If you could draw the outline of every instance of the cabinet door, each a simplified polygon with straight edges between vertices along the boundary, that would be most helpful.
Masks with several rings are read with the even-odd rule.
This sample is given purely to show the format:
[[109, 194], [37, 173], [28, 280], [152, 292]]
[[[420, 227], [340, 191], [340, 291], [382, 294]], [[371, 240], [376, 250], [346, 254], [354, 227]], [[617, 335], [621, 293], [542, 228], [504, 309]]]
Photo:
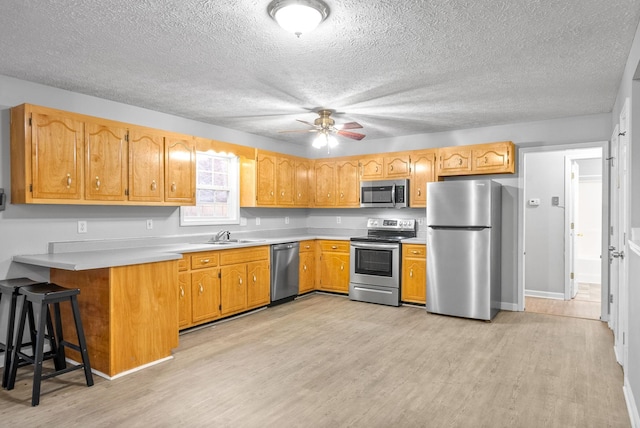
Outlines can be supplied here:
[[82, 195], [82, 167], [83, 145], [83, 123], [70, 116], [40, 113], [35, 110], [32, 114], [31, 128], [33, 177], [33, 198], [46, 199], [80, 199]]
[[438, 175], [442, 176], [449, 175], [462, 175], [471, 173], [471, 150], [463, 147], [449, 147], [449, 148], [438, 149]]
[[206, 269], [198, 271], [192, 272], [191, 276], [192, 318], [192, 322], [197, 323], [212, 320], [220, 317], [220, 282], [218, 269]]
[[247, 264], [247, 308], [253, 308], [270, 304], [270, 268], [269, 261], [263, 261], [251, 262]]
[[401, 300], [403, 301], [422, 304], [426, 303], [426, 245], [403, 245], [402, 285], [401, 290]]
[[308, 207], [309, 205], [310, 182], [309, 178], [310, 170], [310, 164], [308, 161], [296, 160], [295, 167], [295, 197], [294, 204], [295, 206]]
[[336, 205], [340, 207], [359, 207], [360, 202], [359, 199], [358, 161], [353, 159], [352, 161], [341, 161], [336, 163], [337, 191]]
[[89, 200], [122, 201], [126, 199], [127, 167], [128, 155], [126, 137], [127, 132], [126, 128], [111, 127], [95, 123], [87, 122], [85, 126], [85, 159], [86, 163], [85, 184], [85, 198]]
[[369, 157], [367, 158], [361, 159], [360, 163], [361, 165], [361, 180], [371, 180], [382, 179], [384, 175], [383, 159], [378, 157]]
[[324, 252], [321, 257], [320, 289], [322, 289], [344, 293], [348, 293], [349, 287], [349, 254], [340, 253]]
[[427, 200], [426, 193], [426, 183], [435, 181], [435, 156], [436, 158], [435, 151], [428, 151], [424, 152], [417, 152], [411, 156], [412, 169], [410, 187], [410, 207], [426, 207]]
[[315, 289], [315, 252], [313, 251], [302, 252], [302, 248], [300, 253], [299, 276], [299, 294], [302, 294], [311, 291]]
[[334, 161], [321, 161], [315, 163], [314, 167], [315, 185], [315, 206], [321, 207], [334, 206], [336, 202], [335, 193], [336, 184], [335, 175], [335, 170], [336, 166]]
[[191, 312], [191, 274], [186, 272], [182, 272], [178, 274], [178, 283], [179, 311], [178, 309], [179, 317], [179, 328], [185, 328], [190, 326], [192, 317]]
[[497, 173], [511, 173], [515, 172], [515, 162], [513, 154], [513, 145], [510, 143], [491, 143], [472, 150], [473, 168], [474, 173], [484, 174]]
[[151, 133], [141, 129], [131, 128], [129, 142], [129, 200], [133, 201], [156, 202], [162, 202], [164, 197], [163, 193], [164, 187], [164, 137], [160, 135]]
[[295, 162], [292, 158], [284, 157], [279, 157], [277, 160], [276, 185], [277, 193], [276, 197], [277, 205], [293, 205], [294, 201], [295, 177]]
[[408, 178], [410, 174], [410, 159], [408, 154], [396, 154], [398, 155], [386, 156], [384, 158], [384, 170], [385, 178]]
[[246, 264], [239, 264], [235, 265], [225, 266], [221, 268], [221, 314], [226, 315], [244, 310], [247, 306]]
[[167, 202], [175, 202], [187, 205], [195, 205], [196, 146], [192, 137], [183, 136], [185, 137], [167, 137], [165, 140], [165, 185], [164, 200]]
[[257, 160], [257, 192], [256, 196], [258, 206], [264, 206], [275, 205], [276, 201], [275, 193], [276, 179], [276, 172], [277, 158], [273, 155], [261, 153], [258, 153]]

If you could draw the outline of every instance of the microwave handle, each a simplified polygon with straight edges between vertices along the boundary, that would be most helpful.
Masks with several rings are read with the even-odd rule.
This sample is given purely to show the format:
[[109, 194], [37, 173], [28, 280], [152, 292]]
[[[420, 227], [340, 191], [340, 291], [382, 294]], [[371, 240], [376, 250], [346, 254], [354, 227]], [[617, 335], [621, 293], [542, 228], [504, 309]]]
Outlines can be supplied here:
[[393, 184], [391, 194], [393, 206], [394, 208], [396, 205], [396, 184]]

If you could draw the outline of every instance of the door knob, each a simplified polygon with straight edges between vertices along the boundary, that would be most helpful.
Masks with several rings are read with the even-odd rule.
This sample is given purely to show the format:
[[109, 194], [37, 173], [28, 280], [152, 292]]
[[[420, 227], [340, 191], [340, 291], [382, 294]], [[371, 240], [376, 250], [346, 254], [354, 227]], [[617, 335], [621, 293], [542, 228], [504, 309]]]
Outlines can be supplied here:
[[624, 259], [624, 251], [612, 251], [611, 255], [615, 258], [619, 258]]

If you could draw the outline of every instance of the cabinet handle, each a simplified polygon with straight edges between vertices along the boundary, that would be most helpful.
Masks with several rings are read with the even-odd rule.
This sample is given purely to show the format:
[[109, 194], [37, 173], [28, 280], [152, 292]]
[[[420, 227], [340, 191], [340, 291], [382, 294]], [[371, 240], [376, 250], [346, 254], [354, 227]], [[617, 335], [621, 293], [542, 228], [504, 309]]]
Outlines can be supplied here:
[[378, 166], [375, 167], [375, 172], [377, 173], [379, 170]]
[[310, 247], [311, 246], [307, 245], [306, 244], [305, 249], [310, 249]]
[[488, 164], [488, 158], [489, 157], [485, 156], [485, 164]]
[[153, 180], [150, 187], [152, 191], [155, 191], [157, 188], [157, 184], [155, 180]]
[[417, 192], [418, 194], [418, 196], [421, 196], [421, 190], [419, 187]]
[[70, 187], [72, 183], [71, 175], [68, 172], [67, 177], [67, 183], [66, 187], [69, 188], [70, 188]]
[[393, 165], [390, 165], [390, 170], [393, 171]]
[[410, 275], [408, 276], [413, 277], [413, 271], [411, 268], [410, 273]]
[[253, 277], [253, 281], [254, 283], [257, 282], [257, 279], [254, 273]]
[[210, 259], [201, 259], [201, 264], [206, 264], [210, 262]]
[[305, 265], [307, 264], [303, 265], [303, 269], [306, 273], [307, 269], [307, 266]]
[[183, 298], [185, 294], [184, 291], [184, 289], [181, 285], [180, 288], [180, 296]]
[[460, 166], [461, 166], [463, 162], [461, 157], [460, 159], [459, 157], [459, 161], [458, 162]]
[[171, 189], [172, 192], [176, 192], [177, 188], [176, 183], [174, 182], [172, 182]]
[[242, 278], [239, 278], [239, 284], [242, 285], [243, 283], [243, 282]]
[[200, 282], [199, 285], [199, 294], [202, 294], [204, 292], [204, 288], [202, 284]]
[[341, 192], [340, 197], [341, 199], [344, 198], [344, 194], [345, 193]]
[[273, 196], [274, 194], [274, 192], [272, 191], [270, 191], [270, 196]]
[[285, 192], [283, 191], [281, 191], [281, 196], [284, 196], [285, 194]]
[[330, 193], [328, 193], [327, 196], [327, 198], [330, 198]]
[[415, 254], [419, 254], [419, 251], [415, 250], [412, 250], [412, 253]]
[[298, 193], [298, 198], [301, 198], [301, 193]]
[[334, 245], [330, 248], [335, 249], [339, 248], [338, 247]]
[[101, 185], [101, 184], [100, 180], [98, 176], [96, 176], [96, 180], [95, 184], [96, 186], [96, 190], [100, 190], [99, 189]]
[[344, 269], [344, 264], [342, 264], [341, 267], [341, 271], [345, 270]]

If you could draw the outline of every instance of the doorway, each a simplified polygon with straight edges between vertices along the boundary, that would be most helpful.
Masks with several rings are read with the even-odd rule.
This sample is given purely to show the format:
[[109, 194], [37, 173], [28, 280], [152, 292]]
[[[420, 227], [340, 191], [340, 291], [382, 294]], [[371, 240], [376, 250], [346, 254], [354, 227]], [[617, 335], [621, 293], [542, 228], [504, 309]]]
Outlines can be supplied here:
[[607, 230], [608, 217], [605, 213], [603, 200], [609, 196], [604, 184], [608, 182], [603, 154], [607, 146], [606, 142], [555, 148], [544, 147], [521, 150], [521, 199], [520, 231], [522, 243], [519, 300], [521, 310], [543, 313], [600, 320], [606, 320], [608, 313], [603, 313], [602, 296], [608, 294], [608, 282], [603, 280], [603, 269], [609, 275], [603, 261], [603, 235]]

